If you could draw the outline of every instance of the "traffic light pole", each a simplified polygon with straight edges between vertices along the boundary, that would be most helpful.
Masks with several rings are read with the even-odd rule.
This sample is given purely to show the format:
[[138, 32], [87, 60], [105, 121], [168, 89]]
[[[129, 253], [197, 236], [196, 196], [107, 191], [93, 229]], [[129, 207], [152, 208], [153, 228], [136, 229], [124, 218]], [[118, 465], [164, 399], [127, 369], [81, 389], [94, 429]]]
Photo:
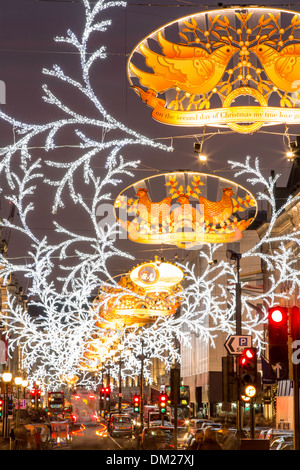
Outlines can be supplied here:
[[[236, 294], [236, 335], [242, 335], [241, 316], [241, 295], [240, 272], [240, 264], [241, 254], [236, 253], [232, 253], [231, 258], [232, 259], [236, 260], [237, 264], [236, 265], [237, 271]], [[242, 419], [242, 405], [241, 400], [239, 396], [240, 386], [240, 373], [239, 362], [237, 359], [236, 366], [237, 372], [238, 390], [237, 413], [237, 432], [241, 432], [243, 428]]]
[[144, 361], [146, 357], [144, 354], [144, 343], [143, 339], [141, 339], [141, 343], [142, 349], [141, 355], [137, 357], [141, 360], [141, 364], [140, 383], [140, 419], [141, 429], [143, 429], [144, 419], [144, 411], [143, 392], [143, 379], [144, 381], [143, 373]]
[[300, 427], [299, 406], [299, 364], [293, 364], [293, 396], [294, 418], [294, 450], [300, 450]]

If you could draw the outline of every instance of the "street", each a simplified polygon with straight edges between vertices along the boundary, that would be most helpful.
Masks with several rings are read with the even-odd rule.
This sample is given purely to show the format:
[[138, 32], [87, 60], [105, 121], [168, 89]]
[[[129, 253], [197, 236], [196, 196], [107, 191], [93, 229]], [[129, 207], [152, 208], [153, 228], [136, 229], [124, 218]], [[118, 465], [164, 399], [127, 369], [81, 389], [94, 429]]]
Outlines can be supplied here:
[[135, 438], [123, 437], [124, 438], [110, 437], [107, 431], [107, 426], [103, 423], [99, 423], [96, 425], [86, 425], [84, 430], [73, 434], [71, 443], [68, 445], [58, 445], [54, 446], [53, 450], [108, 450], [106, 451], [115, 450], [136, 450], [137, 442]]

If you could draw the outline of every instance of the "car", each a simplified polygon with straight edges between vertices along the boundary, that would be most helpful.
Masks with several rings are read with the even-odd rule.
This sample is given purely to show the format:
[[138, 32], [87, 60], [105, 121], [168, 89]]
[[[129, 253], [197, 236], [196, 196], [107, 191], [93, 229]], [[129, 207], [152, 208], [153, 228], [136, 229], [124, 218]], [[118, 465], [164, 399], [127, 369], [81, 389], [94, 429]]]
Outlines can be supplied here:
[[284, 430], [274, 429], [272, 428], [267, 431], [266, 436], [265, 438], [270, 440], [272, 442], [275, 438], [285, 436], [293, 436], [293, 431]]
[[268, 429], [262, 429], [259, 434], [258, 438], [261, 439], [265, 439], [268, 431]]
[[142, 433], [140, 443], [140, 448], [143, 450], [169, 450], [174, 449], [175, 445], [174, 444], [174, 428], [166, 426], [157, 426], [153, 427], [145, 427]]
[[202, 434], [203, 436], [204, 430], [200, 428], [196, 430], [195, 433], [187, 433], [187, 434], [184, 439], [184, 448], [188, 450], [189, 450], [191, 446], [192, 446], [196, 439], [196, 437], [198, 434]]
[[177, 430], [177, 448], [179, 449], [183, 449], [187, 448], [185, 446], [186, 440], [189, 434], [187, 431], [188, 430], [184, 427], [178, 427]]
[[132, 420], [131, 419], [130, 415], [120, 414], [114, 414], [110, 423], [110, 427], [109, 428], [111, 437], [120, 436], [132, 436], [133, 428]]
[[210, 427], [216, 430], [218, 430], [222, 428], [222, 424], [220, 423], [212, 422], [208, 423], [210, 422], [206, 422], [202, 424], [201, 429], [204, 430], [208, 427]]
[[294, 444], [292, 441], [291, 443], [287, 443], [283, 444], [281, 448], [277, 450], [294, 450]]
[[200, 419], [190, 419], [187, 424], [188, 430], [193, 434], [195, 434], [196, 430], [202, 428], [203, 424], [207, 423], [211, 424], [215, 423], [212, 420], [199, 418]]
[[270, 450], [291, 450], [287, 448], [289, 447], [290, 445], [292, 450], [294, 447], [293, 436], [289, 435], [282, 435], [284, 436], [274, 438], [270, 446]]
[[116, 411], [112, 411], [107, 415], [106, 419], [107, 423], [107, 428], [109, 432], [110, 430], [110, 425], [112, 421], [113, 415], [119, 414], [123, 414], [119, 412], [121, 411], [118, 411], [114, 410]]

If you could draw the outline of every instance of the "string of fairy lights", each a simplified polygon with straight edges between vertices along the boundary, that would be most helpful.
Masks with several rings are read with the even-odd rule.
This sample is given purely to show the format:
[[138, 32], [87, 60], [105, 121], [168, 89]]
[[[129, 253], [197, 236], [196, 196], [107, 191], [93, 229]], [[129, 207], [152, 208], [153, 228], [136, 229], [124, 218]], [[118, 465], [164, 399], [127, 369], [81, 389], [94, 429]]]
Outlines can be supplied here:
[[[160, 317], [150, 324], [126, 328], [117, 334], [113, 329], [98, 327], [91, 298], [100, 287], [115, 288], [119, 286], [109, 267], [112, 259], [135, 261], [133, 255], [122, 251], [117, 245], [121, 229], [116, 221], [100, 226], [96, 214], [98, 206], [112, 201], [111, 188], [121, 187], [124, 177], [133, 179], [143, 162], [133, 162], [122, 157], [123, 148], [133, 146], [144, 146], [165, 152], [172, 152], [172, 145], [165, 145], [157, 139], [151, 139], [131, 129], [108, 113], [91, 85], [90, 76], [93, 64], [107, 57], [105, 47], [101, 46], [93, 53], [87, 53], [87, 44], [94, 31], [105, 32], [112, 22], [100, 17], [107, 8], [124, 8], [126, 3], [83, 0], [85, 24], [81, 38], [69, 30], [66, 36], [55, 39], [77, 51], [81, 60], [81, 79], [71, 77], [60, 67], [54, 65], [52, 69], [43, 69], [44, 75], [53, 78], [88, 99], [97, 113], [97, 118], [84, 115], [74, 107], [66, 106], [47, 85], [43, 87], [45, 102], [59, 110], [63, 117], [43, 124], [25, 124], [0, 111], [0, 118], [14, 128], [15, 138], [11, 144], [0, 150], [0, 176], [10, 190], [2, 196], [14, 204], [19, 216], [17, 222], [7, 219], [2, 221], [5, 229], [13, 231], [24, 238], [24, 255], [16, 257], [0, 253], [1, 275], [5, 284], [13, 273], [22, 275], [30, 281], [28, 292], [29, 304], [39, 308], [41, 312], [35, 319], [10, 295], [1, 317], [10, 338], [9, 347], [10, 355], [16, 346], [22, 350], [23, 366], [32, 382], [39, 379], [46, 389], [52, 389], [77, 376], [77, 385], [95, 387], [109, 367], [111, 377], [118, 378], [119, 367], [107, 353], [106, 362], [98, 361], [96, 369], [100, 373], [95, 376], [85, 355], [88, 346], [95, 337], [114, 348], [113, 341], [116, 334], [118, 343], [132, 354], [123, 357], [122, 375], [132, 377], [140, 372], [141, 363], [138, 358], [142, 351], [147, 358], [145, 376], [151, 381], [148, 366], [152, 358], [157, 358], [164, 363], [167, 369], [180, 358], [177, 341], [187, 348], [191, 347], [191, 336], [195, 335], [213, 347], [220, 332], [230, 334], [235, 332], [235, 307], [234, 284], [236, 280], [235, 266], [226, 261], [212, 263], [220, 249], [219, 245], [206, 245], [197, 254], [202, 266], [201, 272], [197, 271], [195, 263], [177, 262], [186, 275], [180, 315]], [[228, 168], [235, 172], [235, 177], [246, 176], [251, 185], [265, 188], [257, 192], [257, 200], [269, 203], [271, 214], [268, 229], [258, 242], [243, 255], [243, 259], [257, 258], [271, 269], [268, 293], [242, 294], [243, 332], [251, 335], [259, 353], [264, 347], [263, 326], [266, 320], [267, 307], [284, 296], [277, 288], [287, 280], [292, 282], [292, 291], [300, 288], [299, 272], [296, 267], [294, 251], [291, 246], [299, 245], [299, 230], [277, 237], [272, 232], [280, 215], [292, 204], [297, 204], [298, 198], [291, 198], [278, 210], [276, 206], [275, 188], [278, 177], [264, 177], [258, 159], [252, 161], [250, 157], [244, 162], [228, 162]], [[52, 196], [53, 234], [44, 230], [39, 231], [29, 224], [30, 215], [38, 204], [40, 187]], [[72, 130], [75, 138], [80, 140], [81, 156], [68, 162], [50, 158], [53, 151], [63, 147], [55, 142], [63, 130]], [[80, 209], [80, 223], [89, 225], [89, 232], [84, 234], [66, 227], [62, 221], [58, 222], [54, 217], [68, 210], [70, 204]], [[33, 157], [34, 140], [42, 137], [45, 143], [37, 148], [46, 152], [47, 158]], [[93, 140], [88, 135], [87, 128], [105, 131], [105, 139]], [[266, 299], [259, 317], [248, 303], [262, 303], [262, 299]], [[276, 243], [279, 248], [265, 251], [261, 249]], [[49, 169], [55, 169], [56, 178], [49, 176]], [[231, 285], [224, 284], [224, 279], [231, 279]], [[53, 240], [54, 232], [58, 239]]]

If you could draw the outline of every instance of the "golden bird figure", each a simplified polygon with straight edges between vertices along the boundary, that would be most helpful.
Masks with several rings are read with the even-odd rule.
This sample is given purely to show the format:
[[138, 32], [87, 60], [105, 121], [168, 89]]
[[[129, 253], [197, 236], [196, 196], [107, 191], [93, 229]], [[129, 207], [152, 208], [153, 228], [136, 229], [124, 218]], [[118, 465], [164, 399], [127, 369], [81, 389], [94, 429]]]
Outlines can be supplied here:
[[199, 197], [199, 201], [202, 206], [203, 204], [204, 219], [210, 223], [217, 224], [223, 222], [230, 217], [233, 212], [233, 204], [231, 198], [232, 195], [234, 195], [232, 188], [224, 188], [222, 198], [218, 201], [214, 202], [207, 199], [203, 197]]
[[201, 226], [204, 221], [203, 217], [199, 211], [190, 204], [189, 200], [189, 196], [185, 194], [181, 194], [176, 201], [181, 205], [176, 208], [171, 212], [170, 217], [170, 224], [172, 229], [176, 231], [178, 226], [181, 228], [185, 226], [192, 226], [195, 230], [197, 226]]
[[152, 225], [161, 225], [168, 215], [169, 215], [171, 203], [171, 197], [168, 197], [158, 202], [152, 202], [148, 197], [148, 190], [144, 188], [139, 188], [136, 194], [138, 198], [137, 211], [138, 216], [146, 222]]
[[146, 65], [153, 69], [154, 73], [148, 73], [141, 70], [136, 67], [131, 63], [129, 65], [131, 71], [138, 77], [141, 84], [149, 89], [159, 92], [163, 92], [171, 88], [178, 87], [182, 90], [194, 94], [202, 94], [211, 91], [221, 79], [228, 63], [231, 58], [238, 49], [230, 45], [225, 45], [211, 53], [202, 48], [175, 44], [167, 41], [159, 31], [158, 36], [158, 41], [162, 49], [163, 55], [158, 54], [150, 50], [143, 44], [140, 45], [140, 50], [146, 59]]
[[287, 92], [295, 92], [298, 87], [296, 83], [300, 78], [300, 43], [296, 44], [291, 44], [285, 47], [279, 52], [273, 48], [265, 44], [260, 44], [250, 49], [257, 55], [267, 75], [274, 85], [278, 87], [281, 90]]

